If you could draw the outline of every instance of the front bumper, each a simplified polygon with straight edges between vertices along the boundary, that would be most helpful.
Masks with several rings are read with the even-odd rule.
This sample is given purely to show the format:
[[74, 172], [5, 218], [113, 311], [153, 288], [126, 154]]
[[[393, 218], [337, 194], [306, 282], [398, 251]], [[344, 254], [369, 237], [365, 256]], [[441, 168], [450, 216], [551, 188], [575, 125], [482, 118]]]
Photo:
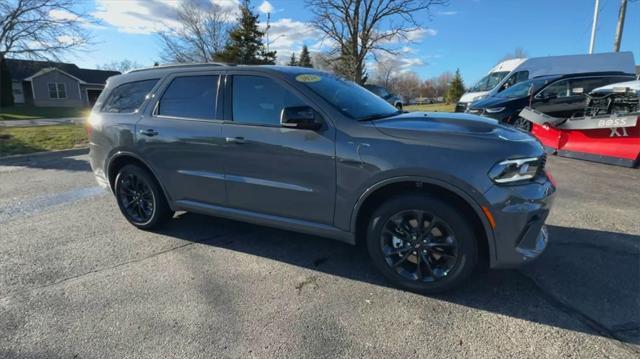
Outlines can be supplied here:
[[545, 224], [555, 197], [556, 187], [544, 172], [534, 181], [529, 183], [509, 186], [501, 185], [495, 185], [486, 192], [485, 196], [491, 203], [490, 210], [495, 220], [496, 226], [494, 230], [494, 243], [491, 264], [492, 268], [511, 268], [519, 266], [536, 258], [543, 252], [547, 245], [548, 235]]
[[467, 110], [469, 103], [465, 102], [458, 102], [456, 104], [454, 112], [464, 112]]

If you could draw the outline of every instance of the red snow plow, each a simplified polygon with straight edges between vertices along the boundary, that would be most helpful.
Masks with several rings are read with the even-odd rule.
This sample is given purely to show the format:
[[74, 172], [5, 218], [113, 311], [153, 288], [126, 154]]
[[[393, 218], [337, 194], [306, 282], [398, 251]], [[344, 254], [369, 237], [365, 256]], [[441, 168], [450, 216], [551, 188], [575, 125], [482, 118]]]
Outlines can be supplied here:
[[606, 114], [564, 119], [551, 117], [528, 107], [520, 112], [520, 116], [532, 122], [531, 132], [541, 141], [547, 151], [561, 156], [630, 167], [640, 166], [640, 112], [620, 114]]

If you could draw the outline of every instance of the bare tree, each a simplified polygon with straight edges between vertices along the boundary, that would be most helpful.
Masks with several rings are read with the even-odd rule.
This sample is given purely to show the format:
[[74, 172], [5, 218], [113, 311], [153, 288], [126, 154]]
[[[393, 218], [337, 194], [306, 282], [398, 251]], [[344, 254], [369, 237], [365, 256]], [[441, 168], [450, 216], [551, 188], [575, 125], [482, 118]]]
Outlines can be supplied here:
[[89, 34], [85, 25], [90, 23], [86, 14], [78, 11], [76, 6], [77, 0], [1, 0], [0, 5], [0, 61], [8, 56], [43, 59], [59, 60], [61, 55], [69, 51], [80, 48], [89, 43]]
[[505, 54], [498, 62], [498, 63], [502, 62], [506, 60], [513, 59], [527, 58], [529, 56], [528, 55], [524, 49], [520, 47], [518, 47], [513, 50], [515, 51]]
[[392, 82], [388, 88], [393, 92], [398, 94], [402, 96], [405, 100], [413, 99], [421, 95], [421, 88], [422, 82], [416, 73], [411, 71], [403, 72], [398, 74], [393, 78]]
[[313, 23], [314, 27], [324, 34], [325, 39], [333, 43], [334, 69], [341, 74], [362, 85], [365, 76], [365, 61], [368, 55], [375, 55], [375, 51], [380, 51], [392, 54], [398, 54], [393, 46], [394, 41], [411, 41], [411, 34], [421, 30], [421, 26], [417, 19], [424, 16], [431, 6], [445, 4], [449, 0], [306, 0], [307, 5], [315, 16]]
[[397, 74], [399, 62], [392, 57], [387, 58], [378, 60], [375, 66], [372, 81], [381, 86], [387, 88], [391, 88], [394, 78]]
[[143, 67], [142, 65], [135, 61], [133, 61], [128, 59], [124, 59], [120, 61], [114, 61], [100, 65], [97, 65], [96, 68], [102, 70], [107, 70], [118, 71], [124, 73], [130, 70]]
[[215, 54], [221, 51], [227, 41], [231, 17], [230, 12], [215, 4], [191, 2], [184, 2], [177, 12], [177, 19], [180, 24], [179, 28], [175, 28], [159, 33], [163, 51], [162, 60], [168, 62], [214, 62]]

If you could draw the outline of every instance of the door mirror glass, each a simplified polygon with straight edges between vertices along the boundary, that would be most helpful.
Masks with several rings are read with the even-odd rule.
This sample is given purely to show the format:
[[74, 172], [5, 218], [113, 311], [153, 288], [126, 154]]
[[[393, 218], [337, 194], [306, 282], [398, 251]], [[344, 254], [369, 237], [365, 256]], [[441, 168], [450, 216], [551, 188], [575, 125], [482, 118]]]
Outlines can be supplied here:
[[291, 128], [313, 130], [317, 130], [322, 127], [322, 123], [316, 114], [315, 110], [308, 106], [296, 106], [283, 108], [281, 115], [281, 126]]

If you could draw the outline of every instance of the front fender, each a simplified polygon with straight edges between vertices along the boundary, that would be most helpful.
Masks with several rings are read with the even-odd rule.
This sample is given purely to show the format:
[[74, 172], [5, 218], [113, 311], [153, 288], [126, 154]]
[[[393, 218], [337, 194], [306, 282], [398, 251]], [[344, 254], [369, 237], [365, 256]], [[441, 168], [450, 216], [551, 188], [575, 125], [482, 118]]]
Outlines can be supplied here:
[[378, 181], [366, 188], [354, 204], [351, 212], [350, 221], [350, 228], [352, 233], [356, 233], [357, 227], [357, 219], [362, 206], [371, 195], [384, 187], [395, 183], [408, 182], [415, 182], [443, 188], [455, 194], [467, 203], [472, 209], [482, 224], [485, 235], [487, 239], [490, 255], [490, 261], [494, 262], [496, 255], [496, 249], [494, 232], [482, 208], [484, 207], [488, 208], [489, 204], [477, 191], [465, 185], [462, 181], [456, 180], [444, 180], [428, 176], [414, 175], [403, 175], [388, 178]]

